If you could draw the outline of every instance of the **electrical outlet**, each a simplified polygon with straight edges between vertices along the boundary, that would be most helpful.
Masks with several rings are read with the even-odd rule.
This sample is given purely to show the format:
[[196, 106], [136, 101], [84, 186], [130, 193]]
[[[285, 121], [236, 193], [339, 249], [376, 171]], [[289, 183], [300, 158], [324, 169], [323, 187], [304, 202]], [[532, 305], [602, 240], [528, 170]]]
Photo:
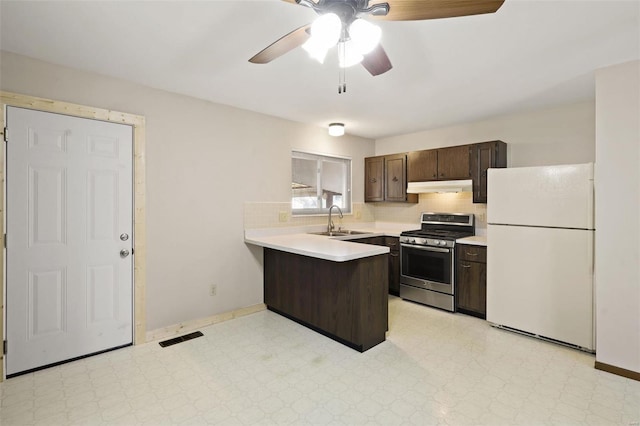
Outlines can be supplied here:
[[476, 216], [478, 216], [478, 220], [481, 222], [484, 222], [485, 220], [485, 213], [480, 213]]
[[216, 284], [212, 284], [210, 287], [210, 291], [209, 292], [210, 296], [215, 296], [217, 292], [217, 286]]
[[359, 220], [360, 218], [361, 220], [362, 215], [361, 210], [360, 212], [359, 210], [355, 212], [355, 219]]
[[280, 211], [279, 214], [279, 221], [282, 222], [287, 222], [288, 220], [288, 212], [286, 211]]

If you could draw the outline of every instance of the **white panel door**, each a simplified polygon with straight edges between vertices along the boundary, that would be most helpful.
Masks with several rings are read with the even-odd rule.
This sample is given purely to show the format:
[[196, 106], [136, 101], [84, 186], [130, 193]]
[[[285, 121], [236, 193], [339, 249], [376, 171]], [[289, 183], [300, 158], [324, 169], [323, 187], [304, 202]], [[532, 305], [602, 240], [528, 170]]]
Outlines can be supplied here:
[[513, 226], [488, 225], [487, 236], [487, 321], [590, 349], [594, 349], [593, 306], [593, 263], [594, 231]]
[[120, 250], [132, 251], [133, 244], [132, 159], [132, 126], [11, 107], [7, 107], [7, 124], [9, 140], [7, 144], [7, 249], [6, 311], [7, 341], [6, 370], [9, 375], [132, 343], [132, 303], [133, 299], [132, 256]]

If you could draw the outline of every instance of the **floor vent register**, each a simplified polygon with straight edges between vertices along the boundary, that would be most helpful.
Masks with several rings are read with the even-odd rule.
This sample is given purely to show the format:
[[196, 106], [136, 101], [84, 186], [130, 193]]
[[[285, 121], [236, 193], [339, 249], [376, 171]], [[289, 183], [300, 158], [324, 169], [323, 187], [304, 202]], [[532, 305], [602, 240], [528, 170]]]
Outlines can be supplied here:
[[160, 347], [165, 347], [173, 345], [180, 343], [199, 337], [203, 336], [203, 333], [199, 331], [191, 333], [185, 335], [159, 342]]

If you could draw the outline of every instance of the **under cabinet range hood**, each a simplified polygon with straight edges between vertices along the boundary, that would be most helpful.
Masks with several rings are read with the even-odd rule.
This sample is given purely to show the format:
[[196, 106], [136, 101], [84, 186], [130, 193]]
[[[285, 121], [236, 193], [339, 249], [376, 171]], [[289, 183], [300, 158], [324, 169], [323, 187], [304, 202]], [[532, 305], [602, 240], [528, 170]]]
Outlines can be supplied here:
[[416, 182], [409, 182], [407, 186], [407, 193], [417, 194], [424, 193], [431, 193], [460, 192], [472, 192], [472, 180], [467, 180], [434, 181]]

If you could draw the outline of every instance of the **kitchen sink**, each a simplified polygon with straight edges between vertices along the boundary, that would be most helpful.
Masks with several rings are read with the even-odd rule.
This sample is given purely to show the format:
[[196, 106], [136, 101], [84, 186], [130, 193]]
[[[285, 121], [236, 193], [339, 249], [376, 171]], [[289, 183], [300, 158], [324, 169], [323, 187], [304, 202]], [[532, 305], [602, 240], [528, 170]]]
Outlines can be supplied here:
[[326, 231], [320, 232], [313, 232], [309, 234], [311, 234], [315, 235], [330, 236], [345, 236], [356, 235], [369, 234], [370, 232], [357, 231], [351, 230], [341, 230], [337, 231], [334, 231], [330, 232]]

